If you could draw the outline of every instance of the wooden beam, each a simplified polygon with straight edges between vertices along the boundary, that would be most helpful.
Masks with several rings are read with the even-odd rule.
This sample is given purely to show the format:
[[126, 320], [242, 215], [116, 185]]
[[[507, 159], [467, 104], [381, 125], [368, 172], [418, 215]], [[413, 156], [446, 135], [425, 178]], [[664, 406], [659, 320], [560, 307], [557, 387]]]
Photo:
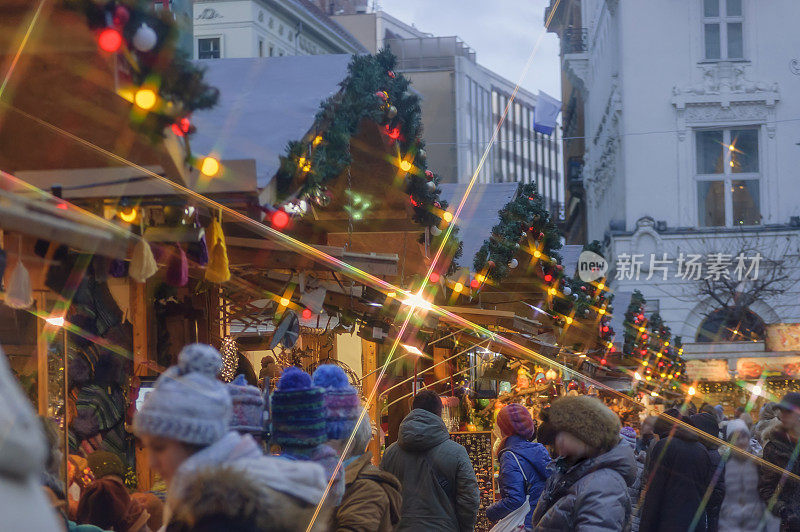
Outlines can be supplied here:
[[[362, 381], [362, 392], [364, 396], [368, 398], [370, 393], [377, 384], [377, 357], [378, 347], [376, 343], [362, 339], [362, 375], [367, 375]], [[378, 429], [368, 447], [372, 454], [373, 463], [377, 466], [380, 462], [380, 450], [381, 446], [380, 437], [380, 414], [377, 404], [378, 394], [376, 392], [372, 401], [368, 403], [365, 407], [370, 418], [376, 425]]]
[[[153, 374], [149, 368], [148, 331], [148, 309], [145, 283], [138, 283], [131, 280], [129, 285], [130, 295], [130, 307], [131, 321], [133, 330], [132, 339], [134, 374], [138, 376], [149, 376]], [[150, 490], [154, 481], [153, 474], [150, 469], [149, 462], [148, 450], [138, 443], [135, 448], [135, 458], [138, 487], [142, 492]]]

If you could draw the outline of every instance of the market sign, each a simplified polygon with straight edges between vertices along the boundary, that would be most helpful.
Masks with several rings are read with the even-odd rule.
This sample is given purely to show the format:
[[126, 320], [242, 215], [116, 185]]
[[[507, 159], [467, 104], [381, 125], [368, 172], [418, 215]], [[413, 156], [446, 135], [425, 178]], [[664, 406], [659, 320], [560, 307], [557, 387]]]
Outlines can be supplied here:
[[796, 378], [800, 377], [800, 356], [783, 356], [779, 357], [747, 358], [739, 358], [737, 361], [737, 374], [740, 379], [757, 379], [761, 377], [777, 377]]
[[780, 323], [766, 326], [766, 351], [800, 351], [800, 324], [796, 323]]
[[691, 381], [728, 381], [731, 377], [728, 368], [728, 359], [708, 359], [706, 360], [687, 360], [685, 372], [687, 377]]

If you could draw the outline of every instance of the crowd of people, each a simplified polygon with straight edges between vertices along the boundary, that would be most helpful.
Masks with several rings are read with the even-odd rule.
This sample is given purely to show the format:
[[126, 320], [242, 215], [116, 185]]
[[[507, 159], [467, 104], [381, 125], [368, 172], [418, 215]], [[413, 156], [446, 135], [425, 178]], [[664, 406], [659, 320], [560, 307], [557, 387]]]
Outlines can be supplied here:
[[[63, 531], [167, 532], [332, 530], [337, 531], [473, 531], [481, 504], [475, 472], [465, 448], [451, 439], [442, 417], [442, 399], [427, 389], [413, 397], [412, 409], [400, 425], [397, 441], [386, 448], [378, 468], [367, 448], [373, 437], [372, 423], [343, 370], [335, 365], [322, 365], [311, 375], [296, 367], [283, 371], [271, 396], [271, 417], [262, 391], [240, 379], [226, 385], [216, 377], [222, 365], [220, 354], [209, 345], [193, 344], [182, 349], [176, 365], [163, 372], [134, 418], [133, 431], [147, 452], [152, 470], [166, 482], [166, 492], [130, 492], [124, 482], [125, 468], [117, 455], [99, 450], [71, 469], [75, 483], [65, 487], [60, 477], [56, 432], [40, 423], [0, 355], [0, 505], [4, 530]], [[496, 422], [501, 436], [497, 449], [499, 499], [483, 510], [496, 531], [526, 530], [545, 531], [800, 531], [800, 445], [800, 393], [788, 393], [777, 403], [765, 404], [756, 423], [744, 410], [727, 419], [720, 407], [684, 403], [643, 421], [639, 431], [621, 425], [619, 417], [594, 396], [568, 396], [555, 400], [535, 421], [524, 406], [510, 403], [499, 411]]]

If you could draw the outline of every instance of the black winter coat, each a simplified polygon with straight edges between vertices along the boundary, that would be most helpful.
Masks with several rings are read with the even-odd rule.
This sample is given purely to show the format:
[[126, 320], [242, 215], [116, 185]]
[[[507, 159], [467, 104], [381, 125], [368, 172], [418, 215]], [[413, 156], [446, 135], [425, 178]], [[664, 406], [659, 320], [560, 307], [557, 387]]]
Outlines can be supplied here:
[[[714, 471], [711, 458], [706, 448], [693, 433], [679, 428], [674, 435], [658, 441], [648, 455], [648, 478], [643, 480], [647, 490], [641, 513], [640, 532], [682, 532], [689, 530], [708, 487], [713, 477]], [[707, 532], [705, 512], [700, 513], [694, 532]]]
[[[778, 489], [779, 484], [785, 482], [776, 500], [771, 508], [772, 513], [781, 518], [781, 532], [800, 532], [800, 483], [788, 476], [783, 481], [781, 473], [767, 466], [761, 466], [759, 474], [758, 489], [760, 497], [769, 507], [773, 495]], [[800, 457], [795, 451], [798, 442], [793, 442], [782, 428], [776, 428], [771, 434], [763, 449], [763, 459], [782, 468], [787, 469], [790, 461], [794, 458], [790, 471], [795, 474], [800, 475]]]

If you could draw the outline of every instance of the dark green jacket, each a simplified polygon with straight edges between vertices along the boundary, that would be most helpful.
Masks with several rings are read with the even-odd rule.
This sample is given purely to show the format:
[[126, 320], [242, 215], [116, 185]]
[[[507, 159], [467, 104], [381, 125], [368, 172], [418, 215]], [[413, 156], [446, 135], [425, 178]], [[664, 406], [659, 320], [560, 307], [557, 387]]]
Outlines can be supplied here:
[[[442, 418], [422, 409], [414, 409], [400, 424], [398, 441], [386, 448], [381, 464], [382, 469], [396, 476], [402, 484], [402, 501], [401, 519], [396, 531], [410, 530], [443, 531], [473, 531], [479, 505], [479, 492], [473, 467], [463, 446], [451, 440]], [[438, 471], [438, 479], [431, 470], [431, 466]]]

